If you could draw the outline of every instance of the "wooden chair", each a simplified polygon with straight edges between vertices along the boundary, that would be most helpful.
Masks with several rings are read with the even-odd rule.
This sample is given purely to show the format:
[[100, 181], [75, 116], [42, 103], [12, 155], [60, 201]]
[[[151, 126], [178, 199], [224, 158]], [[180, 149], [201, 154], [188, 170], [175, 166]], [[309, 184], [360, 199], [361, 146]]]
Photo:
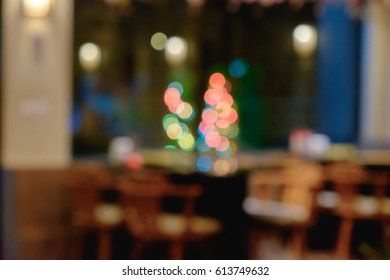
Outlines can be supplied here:
[[[353, 232], [353, 228], [356, 220], [376, 220], [381, 221], [384, 226], [386, 222], [390, 217], [390, 201], [386, 196], [386, 188], [389, 184], [389, 175], [385, 172], [366, 171], [363, 166], [357, 164], [345, 162], [340, 162], [331, 164], [325, 168], [325, 176], [334, 190], [321, 193], [319, 193], [319, 205], [331, 211], [341, 218], [336, 245], [335, 254], [337, 259], [350, 259], [350, 249]], [[362, 195], [359, 191], [359, 187], [366, 184], [372, 187], [372, 195]]]
[[[221, 225], [216, 219], [197, 216], [195, 212], [195, 201], [202, 193], [202, 188], [198, 185], [185, 185], [181, 186], [169, 183], [168, 180], [155, 182], [156, 177], [152, 176], [149, 180], [133, 180], [128, 177], [124, 178], [117, 184], [122, 194], [122, 200], [125, 210], [125, 218], [129, 232], [135, 240], [135, 244], [130, 258], [137, 259], [141, 259], [143, 251], [147, 245], [155, 242], [164, 241], [169, 243], [169, 259], [182, 259], [184, 256], [184, 246], [186, 242], [197, 241], [202, 241], [219, 233], [221, 229]], [[176, 198], [184, 202], [180, 212], [174, 213], [165, 212], [163, 205], [163, 201], [168, 198]]]
[[[103, 193], [109, 190], [113, 190], [113, 181], [108, 172], [102, 166], [90, 165], [84, 165], [76, 166], [69, 171], [69, 180], [68, 185], [71, 197], [73, 207], [72, 212], [72, 223], [84, 241], [87, 231], [97, 231], [98, 235], [98, 246], [97, 259], [110, 259], [111, 255], [111, 230], [121, 225], [123, 218], [122, 211], [118, 203], [112, 202], [105, 202], [102, 198]], [[81, 258], [81, 252], [82, 244], [73, 243], [73, 254], [72, 258]]]
[[306, 242], [306, 235], [308, 227], [312, 225], [315, 220], [314, 201], [315, 193], [322, 185], [322, 171], [321, 167], [313, 163], [301, 162], [290, 162], [278, 170], [265, 170], [253, 171], [248, 178], [248, 194], [243, 204], [244, 211], [254, 218], [270, 224], [291, 229], [292, 231], [292, 248], [296, 258], [301, 259], [305, 258]]

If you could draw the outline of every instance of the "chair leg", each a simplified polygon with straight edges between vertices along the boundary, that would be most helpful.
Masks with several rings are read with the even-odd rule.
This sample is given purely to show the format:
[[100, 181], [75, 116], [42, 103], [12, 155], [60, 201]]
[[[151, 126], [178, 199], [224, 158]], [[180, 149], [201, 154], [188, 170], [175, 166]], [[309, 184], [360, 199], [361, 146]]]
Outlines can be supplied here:
[[110, 259], [111, 249], [111, 240], [110, 231], [105, 229], [99, 231], [98, 242], [98, 254], [97, 256], [99, 260], [105, 260]]
[[248, 259], [250, 259], [255, 260], [260, 258], [259, 250], [261, 241], [260, 234], [260, 233], [256, 228], [255, 230], [254, 228], [250, 230], [249, 235], [249, 241], [247, 245], [248, 247]]
[[350, 257], [350, 248], [351, 242], [354, 223], [354, 220], [350, 218], [342, 218], [339, 230], [337, 243], [336, 246], [336, 250], [335, 254], [337, 259], [349, 259]]
[[303, 228], [294, 228], [292, 232], [293, 251], [297, 259], [305, 259], [306, 255], [306, 244], [307, 230]]
[[137, 260], [143, 259], [142, 258], [142, 253], [146, 246], [146, 244], [145, 242], [141, 240], [135, 239], [134, 242], [133, 247], [130, 254], [130, 259]]
[[184, 246], [183, 242], [177, 241], [179, 242], [171, 242], [170, 247], [169, 256], [171, 260], [179, 260], [183, 259], [184, 255]]
[[382, 220], [382, 225], [383, 239], [383, 243], [386, 249], [387, 248], [388, 248], [390, 244], [390, 228], [387, 222], [388, 221]]
[[85, 236], [86, 234], [84, 230], [74, 230], [71, 234], [70, 238], [69, 255], [69, 259], [72, 260], [81, 260], [83, 259], [84, 247]]

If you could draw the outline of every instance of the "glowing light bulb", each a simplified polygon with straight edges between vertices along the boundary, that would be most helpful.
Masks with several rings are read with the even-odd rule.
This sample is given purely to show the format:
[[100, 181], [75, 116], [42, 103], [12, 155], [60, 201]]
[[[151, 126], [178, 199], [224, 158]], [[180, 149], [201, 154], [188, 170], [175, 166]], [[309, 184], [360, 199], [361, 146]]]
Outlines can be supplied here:
[[316, 48], [317, 42], [317, 33], [316, 29], [312, 26], [311, 25], [301, 24], [303, 25], [299, 25], [294, 29], [293, 34], [293, 45], [295, 50], [300, 57], [305, 58], [311, 56], [314, 52]]
[[81, 66], [87, 71], [92, 71], [98, 68], [101, 62], [101, 51], [99, 47], [96, 44], [92, 43], [85, 43], [80, 47], [79, 54], [79, 58]]
[[175, 36], [170, 38], [169, 38], [166, 44], [165, 50], [165, 54], [167, 62], [173, 65], [177, 65], [182, 63], [186, 60], [187, 56], [187, 44], [186, 42], [183, 38]]

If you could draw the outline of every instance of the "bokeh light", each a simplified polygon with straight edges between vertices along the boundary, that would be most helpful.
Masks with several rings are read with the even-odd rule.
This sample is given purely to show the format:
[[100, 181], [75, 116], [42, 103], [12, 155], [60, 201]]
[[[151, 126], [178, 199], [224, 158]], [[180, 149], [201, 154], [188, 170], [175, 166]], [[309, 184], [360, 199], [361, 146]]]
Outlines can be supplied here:
[[101, 51], [99, 47], [96, 44], [92, 43], [85, 43], [80, 47], [79, 54], [79, 60], [82, 67], [87, 71], [93, 71], [97, 69], [100, 65], [101, 61]]
[[212, 106], [216, 106], [220, 101], [223, 95], [221, 91], [216, 89], [210, 89], [208, 90], [207, 90], [204, 96], [204, 99], [206, 103]]
[[229, 73], [232, 77], [239, 78], [243, 77], [247, 72], [247, 64], [241, 59], [236, 59], [231, 62], [229, 66]]
[[214, 169], [215, 174], [219, 176], [223, 176], [228, 174], [230, 169], [230, 164], [228, 160], [226, 159], [218, 159], [214, 164], [213, 171]]
[[196, 146], [198, 150], [198, 151], [206, 153], [204, 152], [206, 152], [210, 151], [210, 147], [205, 143], [204, 138], [200, 137], [199, 137], [196, 142]]
[[[164, 101], [169, 111], [173, 114], [168, 114], [163, 117], [162, 123], [165, 131], [169, 139], [176, 140], [180, 148], [185, 151], [192, 151], [195, 147], [196, 142], [191, 130], [185, 121], [189, 121], [193, 118], [194, 114], [194, 110], [192, 105], [188, 102], [184, 102], [181, 97], [184, 93], [184, 88], [181, 83], [177, 82], [171, 82], [166, 90], [164, 94]], [[167, 145], [166, 147], [170, 148], [174, 147], [176, 150], [176, 146], [172, 145]], [[182, 120], [181, 122], [179, 118]]]
[[[224, 176], [237, 170], [237, 161], [233, 157], [237, 150], [237, 145], [234, 140], [238, 135], [238, 114], [235, 108], [234, 99], [230, 93], [231, 87], [231, 83], [220, 73], [215, 73], [210, 76], [209, 82], [210, 88], [204, 93], [205, 108], [202, 112], [202, 117], [198, 127], [199, 138], [195, 144], [199, 152], [208, 154], [198, 157], [198, 167], [200, 171], [207, 172], [213, 170], [213, 173], [218, 176]], [[213, 167], [209, 169], [210, 160], [212, 160], [216, 157]], [[211, 159], [207, 161], [207, 169], [203, 164], [205, 160], [204, 156]]]
[[161, 32], [157, 32], [152, 35], [150, 42], [151, 45], [154, 49], [159, 51], [164, 50], [168, 39], [166, 35], [165, 34]]
[[164, 101], [167, 106], [170, 107], [176, 108], [182, 101], [180, 92], [175, 88], [168, 88], [165, 92], [164, 97]]
[[169, 125], [175, 123], [179, 124], [179, 121], [177, 117], [178, 116], [176, 116], [172, 114], [167, 114], [165, 117], [164, 115], [163, 122], [162, 121], [165, 132], [166, 131]]
[[163, 148], [170, 150], [177, 150], [177, 148], [173, 145], [167, 145]]
[[191, 133], [185, 133], [178, 139], [178, 143], [181, 148], [185, 151], [190, 151], [194, 149], [195, 145], [195, 140]]
[[203, 172], [207, 172], [211, 170], [212, 169], [214, 164], [212, 158], [209, 156], [200, 156], [197, 160], [197, 166], [199, 170]]
[[216, 154], [219, 158], [227, 158], [233, 155], [232, 149], [229, 145], [229, 148], [227, 150], [223, 151], [218, 151], [217, 149]]
[[220, 142], [218, 146], [216, 148], [217, 151], [223, 152], [228, 150], [230, 146], [230, 143], [228, 138], [224, 136], [221, 136], [220, 138]]
[[205, 140], [206, 144], [210, 147], [215, 148], [221, 143], [221, 137], [218, 132], [214, 131], [211, 131], [206, 135]]
[[189, 120], [193, 117], [194, 113], [192, 106], [188, 103], [186, 102], [182, 102], [177, 106], [176, 113], [179, 117], [185, 120]]
[[201, 121], [201, 123], [199, 125], [199, 130], [202, 135], [205, 136], [209, 133], [213, 131], [214, 131], [215, 127], [213, 124], [209, 124], [203, 121]]
[[183, 131], [182, 126], [178, 123], [171, 123], [167, 128], [167, 132], [166, 130], [167, 136], [171, 139], [177, 139], [181, 137], [183, 133]]
[[173, 82], [169, 84], [168, 87], [169, 88], [174, 88], [178, 90], [181, 96], [184, 92], [184, 88], [182, 84], [178, 82]]
[[300, 57], [305, 58], [310, 57], [314, 52], [316, 48], [317, 44], [317, 30], [313, 26], [305, 24], [301, 24], [296, 27], [293, 32], [293, 45], [296, 52]]
[[216, 111], [210, 108], [206, 109], [202, 112], [202, 121], [209, 125], [213, 125], [218, 119], [218, 115]]
[[166, 61], [172, 65], [178, 65], [182, 63], [186, 60], [187, 56], [187, 43], [184, 39], [180, 37], [175, 36], [170, 38], [169, 38], [166, 44], [165, 51]]
[[217, 104], [216, 109], [219, 117], [222, 118], [227, 118], [230, 114], [232, 109], [230, 105], [226, 102], [221, 102]]
[[225, 82], [225, 78], [223, 74], [219, 73], [215, 73], [211, 75], [209, 81], [210, 86], [214, 88], [219, 88], [224, 86]]

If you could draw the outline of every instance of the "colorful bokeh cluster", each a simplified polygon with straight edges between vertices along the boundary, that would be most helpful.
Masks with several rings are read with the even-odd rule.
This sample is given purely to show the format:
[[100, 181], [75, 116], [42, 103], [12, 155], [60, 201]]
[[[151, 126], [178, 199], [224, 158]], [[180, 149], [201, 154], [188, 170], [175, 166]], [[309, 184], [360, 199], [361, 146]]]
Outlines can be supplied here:
[[[179, 82], [174, 82], [169, 85], [164, 94], [164, 101], [170, 113], [164, 116], [162, 124], [167, 135], [169, 139], [175, 140], [178, 145], [182, 150], [187, 151], [192, 151], [195, 147], [195, 139], [189, 127], [185, 122], [192, 120], [194, 116], [194, 111], [192, 105], [182, 100], [182, 96], [184, 92], [184, 88]], [[174, 145], [167, 145], [166, 148], [171, 148], [175, 149], [177, 147]]]
[[227, 81], [224, 75], [220, 73], [213, 73], [209, 79], [209, 88], [204, 95], [204, 99], [206, 106], [202, 112], [201, 119], [198, 128], [199, 137], [196, 144], [197, 148], [203, 155], [198, 158], [197, 165], [198, 169], [203, 172], [211, 172], [219, 176], [223, 176], [236, 171], [237, 167], [237, 160], [233, 157], [237, 150], [237, 145], [234, 140], [237, 136], [239, 131], [238, 124], [238, 115], [233, 98], [229, 91], [231, 87], [229, 81]]

